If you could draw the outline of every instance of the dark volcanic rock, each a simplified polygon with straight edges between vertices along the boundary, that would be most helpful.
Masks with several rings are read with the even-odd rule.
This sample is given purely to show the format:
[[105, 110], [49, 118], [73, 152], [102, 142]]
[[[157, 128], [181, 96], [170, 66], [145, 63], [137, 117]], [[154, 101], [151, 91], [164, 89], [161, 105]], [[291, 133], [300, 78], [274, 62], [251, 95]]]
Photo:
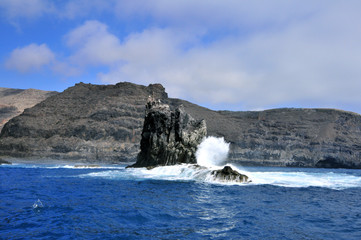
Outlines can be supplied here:
[[333, 159], [335, 166], [354, 168], [361, 168], [361, 116], [354, 113], [330, 109], [276, 109], [258, 112], [220, 112], [233, 120], [232, 128], [235, 135], [228, 131], [225, 132], [227, 141], [231, 142], [230, 159], [244, 165], [263, 166], [319, 167], [326, 165], [317, 162], [329, 159]]
[[226, 182], [236, 182], [245, 183], [250, 182], [248, 176], [241, 174], [238, 172], [234, 170], [229, 166], [225, 166], [223, 169], [219, 170], [214, 170], [211, 172], [211, 176], [212, 174], [216, 180]]
[[315, 166], [319, 168], [355, 168], [355, 166], [353, 165], [348, 163], [344, 163], [338, 159], [332, 158], [333, 157], [329, 157], [323, 160], [318, 161]]
[[141, 135], [144, 119], [145, 104], [149, 95], [153, 95], [174, 109], [181, 105], [196, 120], [205, 119], [207, 123], [207, 131], [210, 136], [224, 137], [226, 141], [231, 143], [229, 157], [231, 161], [244, 165], [261, 166], [334, 167], [361, 168], [361, 115], [354, 113], [331, 109], [295, 109], [289, 108], [250, 112], [213, 111], [179, 99], [168, 98], [164, 88], [158, 84], [151, 85], [147, 87], [129, 83], [120, 83], [116, 85], [101, 85], [79, 84], [59, 94], [48, 98], [39, 104], [27, 110], [21, 115], [10, 120], [4, 127], [0, 135], [0, 156], [30, 158], [28, 157], [62, 159], [84, 159], [90, 161], [106, 161], [110, 162], [127, 161], [135, 161], [140, 148]]
[[149, 95], [153, 95], [160, 99], [166, 99], [167, 95], [163, 87], [159, 84], [152, 84], [147, 87], [128, 83], [121, 83], [114, 85], [96, 85], [80, 83], [58, 94], [51, 97], [31, 108], [25, 110], [23, 114], [9, 121], [4, 127], [0, 135], [0, 156], [7, 156], [21, 158], [40, 158], [61, 159], [111, 162], [128, 161], [134, 161], [139, 151], [139, 145], [144, 116], [144, 105]]
[[179, 164], [184, 163], [196, 163], [196, 158], [195, 154], [198, 146], [207, 133], [206, 124], [204, 120], [198, 121], [194, 120], [190, 115], [185, 112], [183, 106], [178, 107], [175, 111], [171, 111], [170, 106], [150, 98], [147, 103], [146, 108], [146, 115], [143, 128], [140, 150], [141, 150], [137, 158], [137, 162], [130, 167], [150, 167]]
[[4, 164], [8, 164], [11, 165], [12, 163], [0, 158], [0, 165]]

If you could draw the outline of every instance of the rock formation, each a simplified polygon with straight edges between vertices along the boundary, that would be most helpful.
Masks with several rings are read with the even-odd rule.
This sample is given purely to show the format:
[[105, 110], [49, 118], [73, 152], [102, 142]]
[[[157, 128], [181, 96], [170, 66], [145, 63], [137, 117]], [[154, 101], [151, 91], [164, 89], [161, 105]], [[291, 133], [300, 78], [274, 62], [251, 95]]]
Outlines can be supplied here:
[[8, 164], [11, 165], [12, 163], [3, 159], [0, 158], [0, 165], [4, 164]]
[[146, 114], [142, 133], [142, 137], [140, 145], [140, 152], [137, 157], [137, 162], [130, 167], [150, 167], [170, 165], [185, 163], [196, 163], [196, 158], [195, 154], [198, 146], [207, 133], [206, 124], [204, 120], [196, 121], [188, 114], [184, 110], [183, 106], [178, 107], [175, 111], [171, 111], [169, 105], [156, 101], [151, 97], [149, 97], [146, 107]]
[[24, 90], [22, 89], [0, 88], [0, 132], [4, 125], [4, 124], [14, 117], [21, 114], [24, 110], [24, 109], [32, 107], [38, 103], [53, 95], [57, 94], [57, 92], [44, 91], [40, 90], [32, 89], [28, 89]]
[[115, 163], [122, 162], [134, 162], [139, 151], [139, 145], [144, 117], [144, 104], [150, 94], [162, 100], [167, 98], [167, 94], [161, 84], [152, 84], [147, 87], [124, 82], [113, 85], [96, 85], [80, 83], [56, 95], [51, 97], [31, 108], [25, 110], [21, 115], [10, 120], [4, 127], [0, 135], [0, 156], [30, 159], [29, 158], [37, 159], [41, 158], [52, 159]]
[[[226, 140], [231, 142], [230, 159], [244, 165], [263, 166], [317, 167], [346, 168], [361, 168], [361, 116], [354, 113], [329, 109], [275, 109], [259, 112], [227, 113], [233, 116], [234, 122], [234, 131], [237, 135], [231, 134], [226, 137]], [[236, 115], [239, 119], [235, 119]]]
[[168, 98], [167, 94], [162, 86], [158, 84], [151, 85], [147, 87], [129, 83], [119, 83], [115, 85], [94, 85], [81, 83], [47, 99], [33, 107], [24, 111], [21, 115], [10, 120], [4, 127], [0, 135], [0, 157], [43, 158], [60, 159], [64, 160], [69, 159], [89, 161], [118, 162], [134, 162], [139, 152], [145, 107], [148, 96], [153, 94], [155, 98], [170, 106], [171, 110], [183, 105], [186, 112], [190, 114], [196, 120], [205, 119], [207, 123], [207, 131], [210, 136], [224, 137], [226, 141], [231, 143], [229, 157], [231, 161], [244, 165], [259, 166], [331, 167], [361, 168], [361, 115], [344, 111], [329, 109], [295, 109], [289, 108], [258, 111], [233, 112], [229, 111], [213, 111], [179, 99]]
[[213, 170], [211, 173], [211, 175], [213, 175], [215, 180], [223, 182], [234, 182], [245, 183], [250, 182], [248, 176], [241, 174], [238, 172], [234, 170], [229, 166], [225, 166], [223, 169], [217, 170]]

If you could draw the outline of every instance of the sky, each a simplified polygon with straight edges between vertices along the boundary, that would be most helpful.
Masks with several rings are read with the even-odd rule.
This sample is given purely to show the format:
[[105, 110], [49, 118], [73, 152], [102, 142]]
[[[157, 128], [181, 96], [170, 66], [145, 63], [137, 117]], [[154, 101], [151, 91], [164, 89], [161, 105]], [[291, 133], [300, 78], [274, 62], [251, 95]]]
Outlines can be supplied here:
[[286, 107], [319, 108], [334, 108], [361, 113], [361, 1], [356, 0], [131, 0], [0, 0], [0, 87], [62, 91], [78, 82], [98, 84], [112, 84], [125, 81], [145, 85], [161, 83], [170, 97], [184, 99], [215, 110], [259, 110]]

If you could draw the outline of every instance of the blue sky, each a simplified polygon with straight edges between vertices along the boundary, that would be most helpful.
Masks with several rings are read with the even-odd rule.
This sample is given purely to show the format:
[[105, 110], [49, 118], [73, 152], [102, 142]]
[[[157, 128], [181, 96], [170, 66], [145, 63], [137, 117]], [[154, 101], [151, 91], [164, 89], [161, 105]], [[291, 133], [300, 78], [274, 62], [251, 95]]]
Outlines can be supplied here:
[[143, 0], [133, 1], [111, 0], [55, 0], [0, 0], [0, 87], [27, 88], [62, 91], [80, 81], [97, 84], [113, 84], [123, 81], [146, 85], [153, 83], [163, 83], [170, 97], [181, 98], [214, 109], [245, 110], [257, 110], [281, 107], [308, 107], [336, 108], [361, 113], [361, 1], [355, 0], [213, 0]]

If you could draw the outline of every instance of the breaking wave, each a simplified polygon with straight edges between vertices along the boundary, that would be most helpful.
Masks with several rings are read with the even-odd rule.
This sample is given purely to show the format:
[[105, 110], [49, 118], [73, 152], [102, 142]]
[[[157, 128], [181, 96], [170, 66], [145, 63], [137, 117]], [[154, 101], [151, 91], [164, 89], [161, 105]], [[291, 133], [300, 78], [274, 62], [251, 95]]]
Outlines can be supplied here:
[[217, 167], [224, 166], [226, 162], [228, 156], [229, 148], [229, 143], [225, 142], [224, 138], [223, 137], [219, 138], [211, 136], [204, 139], [199, 146], [197, 151], [196, 153], [197, 163], [201, 166], [212, 168]]
[[[50, 169], [54, 168], [75, 169], [78, 173], [74, 177], [89, 178], [101, 178], [119, 180], [132, 180], [141, 181], [151, 179], [158, 180], [181, 181], [193, 181], [205, 183], [220, 184], [235, 184], [244, 186], [265, 185], [271, 185], [283, 187], [293, 187], [297, 188], [304, 187], [318, 187], [334, 189], [356, 188], [361, 188], [361, 173], [359, 170], [341, 169], [318, 169], [288, 168], [252, 167], [243, 167], [239, 165], [227, 163], [229, 144], [225, 142], [223, 138], [206, 137], [200, 145], [196, 154], [198, 166], [190, 164], [184, 164], [172, 166], [165, 166], [154, 168], [150, 170], [143, 168], [125, 168], [125, 165], [87, 165], [81, 164], [63, 165], [47, 164], [16, 164], [2, 167], [41, 168], [46, 168]], [[243, 174], [247, 175], [252, 182], [247, 184], [230, 182], [217, 182], [211, 173], [213, 169], [221, 169], [226, 165], [230, 166], [235, 170]]]
[[356, 170], [332, 169], [296, 169], [284, 168], [284, 171], [278, 167], [276, 172], [273, 168], [254, 167], [252, 168], [244, 168], [234, 165], [228, 165], [246, 175], [253, 181], [247, 184], [230, 182], [226, 183], [222, 182], [218, 182], [213, 179], [211, 174], [211, 169], [203, 167], [200, 168], [193, 165], [182, 165], [158, 167], [150, 170], [143, 168], [138, 168], [100, 171], [77, 175], [80, 177], [90, 177], [111, 179], [118, 180], [135, 180], [140, 181], [152, 179], [157, 180], [182, 181], [193, 181], [205, 183], [228, 185], [240, 185], [244, 186], [265, 185], [271, 185], [283, 187], [293, 187], [297, 188], [314, 187], [318, 187], [334, 189], [343, 189], [356, 187], [361, 188], [361, 174]]
[[[253, 182], [245, 184], [237, 184], [243, 186], [270, 185], [282, 187], [292, 187], [297, 188], [314, 187], [318, 187], [334, 189], [361, 188], [361, 174], [360, 170], [342, 169], [321, 169], [299, 168], [282, 168], [260, 167], [244, 167], [233, 164], [227, 164], [239, 172], [248, 176]], [[62, 166], [56, 165], [51, 166], [49, 165], [45, 166], [41, 164], [35, 165], [18, 164], [16, 165], [2, 165], [1, 168], [33, 168], [54, 169], [58, 168], [69, 169], [69, 177], [92, 178], [99, 178], [115, 180], [130, 180], [141, 181], [153, 179], [154, 180], [181, 181], [194, 181], [204, 183], [233, 185], [238, 183], [227, 183], [214, 181], [210, 174], [212, 169], [204, 167], [197, 167], [193, 165], [182, 164], [182, 165], [158, 167], [150, 170], [143, 168], [130, 168], [126, 169], [125, 165], [111, 166], [101, 166], [98, 168], [78, 168], [73, 165], [66, 165]], [[49, 172], [49, 175], [43, 174], [47, 177], [58, 177]], [[67, 172], [63, 172], [65, 175]]]

